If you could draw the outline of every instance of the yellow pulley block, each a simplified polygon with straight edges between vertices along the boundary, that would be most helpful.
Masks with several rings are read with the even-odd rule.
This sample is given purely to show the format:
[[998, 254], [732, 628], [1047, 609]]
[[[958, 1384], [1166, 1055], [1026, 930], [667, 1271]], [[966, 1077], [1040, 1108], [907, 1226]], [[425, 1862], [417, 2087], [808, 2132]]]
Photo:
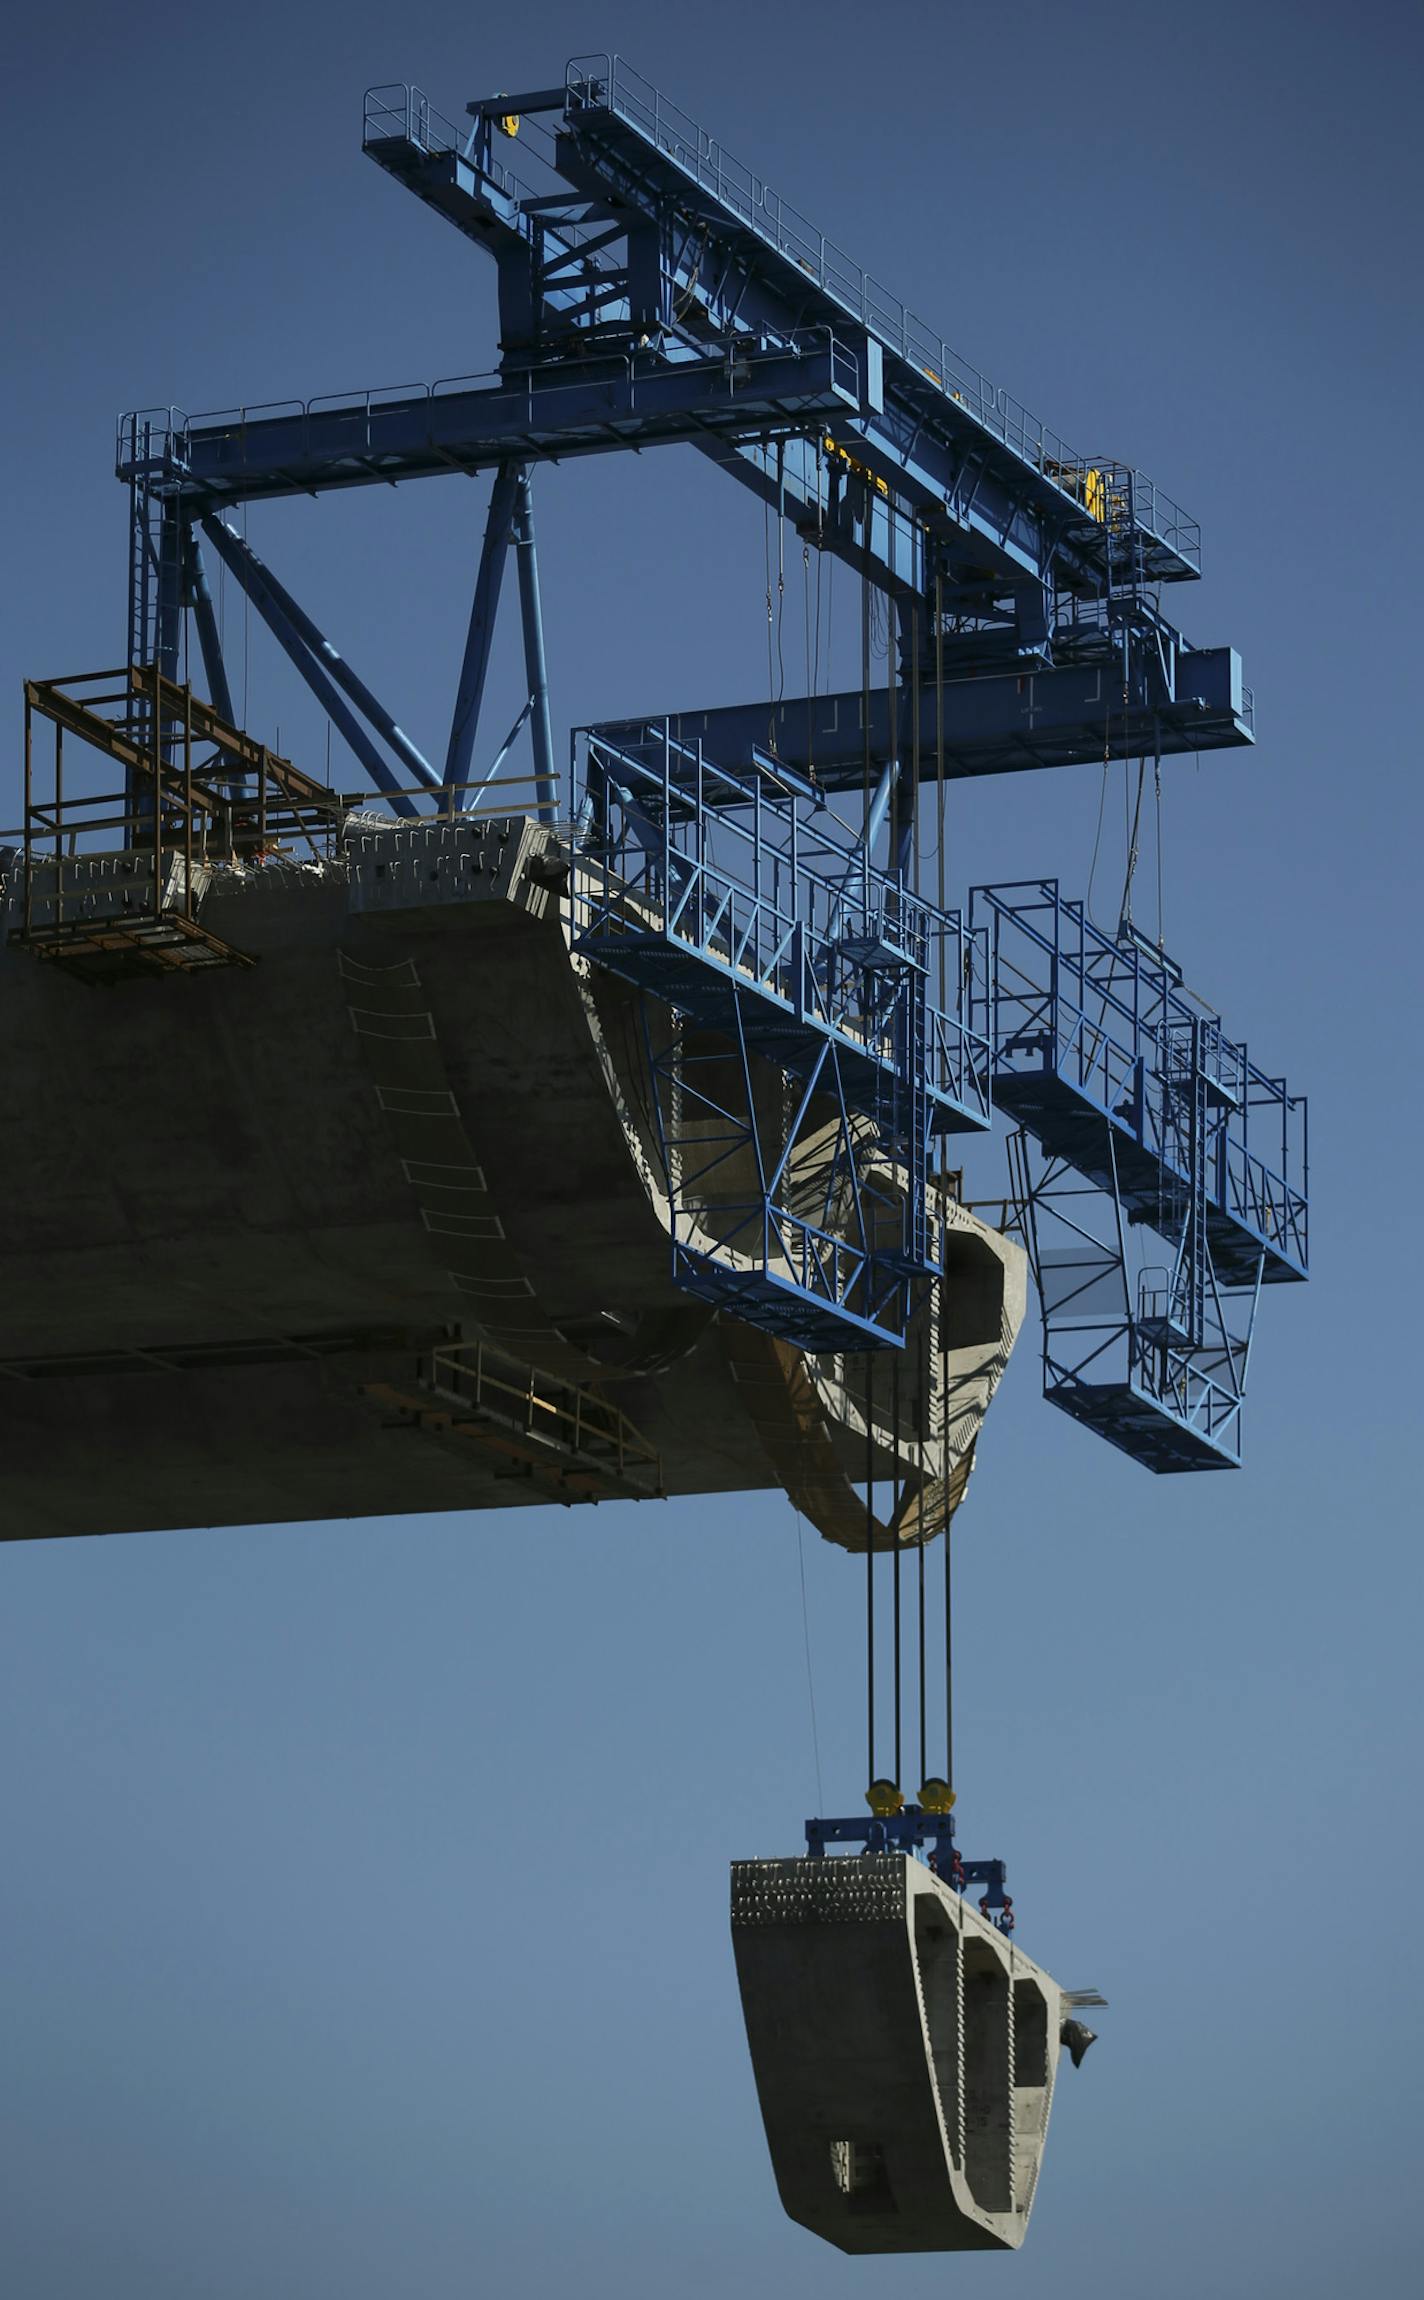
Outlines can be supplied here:
[[889, 1818], [901, 1811], [904, 1805], [904, 1796], [897, 1784], [885, 1778], [879, 1778], [871, 1783], [865, 1794], [865, 1800], [876, 1818]]
[[919, 1791], [918, 1802], [923, 1811], [935, 1814], [947, 1814], [953, 1807], [956, 1801], [956, 1794], [942, 1777], [932, 1776], [924, 1782]]

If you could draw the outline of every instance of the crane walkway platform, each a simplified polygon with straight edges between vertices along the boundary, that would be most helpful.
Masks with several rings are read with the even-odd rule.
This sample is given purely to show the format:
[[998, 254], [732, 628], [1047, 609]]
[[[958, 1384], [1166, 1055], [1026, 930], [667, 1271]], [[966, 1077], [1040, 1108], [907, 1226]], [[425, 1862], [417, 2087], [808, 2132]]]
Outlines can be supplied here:
[[468, 1441], [504, 1457], [511, 1477], [532, 1477], [565, 1502], [619, 1498], [646, 1499], [663, 1493], [660, 1458], [623, 1412], [589, 1390], [523, 1365], [480, 1342], [460, 1349], [433, 1352], [420, 1380], [407, 1384], [389, 1381], [366, 1384], [366, 1396], [411, 1418], [412, 1424], [434, 1435]]
[[577, 863], [572, 897], [576, 948], [714, 1029], [728, 1029], [734, 1004], [741, 1004], [746, 1041], [769, 1060], [805, 1075], [827, 1038], [835, 1040], [842, 1084], [854, 1107], [881, 1118], [893, 1083], [908, 1086], [908, 1003], [923, 1007], [923, 1090], [933, 1133], [981, 1132], [989, 1126], [988, 1038], [968, 1022], [966, 985], [975, 970], [973, 941], [958, 912], [940, 910], [875, 864], [851, 831], [795, 787], [773, 790], [765, 774], [724, 770], [673, 740], [630, 746], [585, 729], [584, 793], [597, 825]]
[[984, 1022], [993, 1045], [991, 1087], [993, 1102], [1036, 1137], [1046, 1151], [1120, 1199], [1129, 1219], [1154, 1221], [1199, 1185], [1212, 1261], [1219, 1283], [1229, 1288], [1303, 1280], [1308, 1270], [1308, 1168], [1305, 1103], [1250, 1061], [1245, 1046], [1227, 1039], [1218, 1018], [1181, 988], [1180, 972], [1137, 942], [1114, 938], [1093, 925], [1081, 904], [1063, 899], [1054, 880], [973, 889], [970, 920], [987, 922], [992, 938]]
[[1239, 1467], [1241, 1397], [1224, 1384], [1201, 1375], [1186, 1351], [1166, 1351], [1157, 1367], [1148, 1366], [1140, 1351], [1130, 1377], [1119, 1381], [1091, 1381], [1065, 1368], [1050, 1368], [1043, 1392], [1045, 1399], [1157, 1475]]

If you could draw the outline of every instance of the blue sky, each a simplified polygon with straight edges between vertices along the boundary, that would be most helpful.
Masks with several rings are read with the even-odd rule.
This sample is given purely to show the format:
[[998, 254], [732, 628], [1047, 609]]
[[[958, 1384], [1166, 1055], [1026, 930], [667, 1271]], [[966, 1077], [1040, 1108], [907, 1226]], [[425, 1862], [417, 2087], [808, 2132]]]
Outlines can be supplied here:
[[[1194, 639], [1238, 646], [1257, 697], [1258, 746], [1167, 770], [1164, 863], [1166, 938], [1258, 1059], [1312, 1093], [1314, 1282], [1265, 1301], [1239, 1474], [1155, 1481], [1041, 1403], [1031, 1339], [994, 1409], [959, 1541], [961, 1842], [1008, 1859], [1023, 1945], [1067, 1983], [1104, 1989], [1103, 2043], [1060, 2091], [1034, 2226], [1022, 2256], [953, 2265], [957, 2289], [1076, 2300], [1316, 2300], [1350, 2281], [1412, 2289], [1421, 2002], [1405, 1925], [1418, 1899], [1418, 1301], [1417, 608], [1417, 11], [1401, 5], [886, 7], [539, 5], [511, 19], [443, 6], [249, 6], [234, 17], [156, 2], [136, 18], [75, 4], [12, 32], [6, 138], [9, 502], [0, 647], [18, 757], [19, 678], [110, 664], [123, 652], [125, 502], [111, 475], [112, 419], [127, 405], [221, 406], [483, 370], [494, 358], [492, 267], [360, 156], [363, 86], [411, 78], [455, 116], [473, 94], [557, 80], [569, 53], [613, 44], [1063, 435], [1144, 466], [1203, 523], [1205, 579], [1174, 602]], [[770, 1495], [745, 1501], [155, 1535], [0, 1552], [1, 2247], [16, 2300], [363, 2300], [579, 2290], [587, 2299], [938, 2292], [942, 2263], [843, 2261], [780, 2217], [740, 2032], [724, 1905], [731, 1857], [793, 1851], [815, 1794], [795, 1519]], [[537, 492], [556, 730], [612, 712], [758, 696], [766, 683], [762, 516], [693, 456], [672, 451], [544, 474]], [[252, 511], [249, 534], [428, 749], [442, 743], [483, 514], [484, 486], [458, 481]], [[1092, 849], [1098, 778], [1089, 769], [952, 793], [960, 882], [1052, 872], [1079, 891]], [[858, 1570], [806, 1536], [808, 1615], [827, 1806], [849, 1808], [861, 1789]], [[247, 718], [300, 759], [325, 737], [253, 640]], [[489, 705], [503, 725], [520, 699], [510, 623]]]

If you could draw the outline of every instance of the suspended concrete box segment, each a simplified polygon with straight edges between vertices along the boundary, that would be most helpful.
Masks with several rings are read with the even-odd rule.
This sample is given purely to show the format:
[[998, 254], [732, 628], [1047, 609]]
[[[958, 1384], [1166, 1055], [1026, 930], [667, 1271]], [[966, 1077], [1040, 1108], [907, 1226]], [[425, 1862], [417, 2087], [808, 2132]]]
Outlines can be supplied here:
[[1010, 2250], [1023, 2242], [1038, 2180], [1056, 2077], [1064, 2001], [1056, 1983], [948, 1884], [903, 1852], [846, 1857], [738, 1862], [732, 1870], [732, 1934], [748, 2042], [777, 2186], [787, 2215], [847, 2253]]

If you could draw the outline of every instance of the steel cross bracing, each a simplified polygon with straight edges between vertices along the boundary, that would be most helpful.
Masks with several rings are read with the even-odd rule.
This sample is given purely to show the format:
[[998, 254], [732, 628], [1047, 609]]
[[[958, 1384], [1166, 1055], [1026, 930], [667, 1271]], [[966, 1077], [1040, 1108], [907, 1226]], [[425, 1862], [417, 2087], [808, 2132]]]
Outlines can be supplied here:
[[689, 1289], [811, 1349], [863, 1348], [903, 1342], [911, 1280], [935, 1274], [941, 1257], [926, 1202], [937, 1146], [945, 1135], [988, 1127], [987, 1042], [967, 1021], [973, 975], [985, 962], [957, 912], [941, 912], [871, 860], [869, 844], [808, 786], [767, 770], [730, 774], [697, 747], [679, 745], [665, 723], [633, 748], [594, 728], [575, 736], [574, 810], [579, 829], [570, 892], [574, 948], [602, 969], [654, 994], [679, 1023], [647, 1052], [658, 1147], [672, 1218], [676, 1270]]
[[1305, 1102], [1257, 1066], [1184, 989], [1177, 969], [1132, 941], [1114, 939], [1088, 921], [1083, 906], [1061, 897], [1056, 880], [972, 890], [969, 917], [990, 927], [989, 989], [979, 1023], [992, 1042], [993, 1102], [1101, 1189], [1120, 1195], [1132, 1221], [1154, 1221], [1163, 1209], [1166, 1183], [1201, 1191], [1200, 1231], [1224, 1284], [1254, 1285], [1258, 1264], [1265, 1284], [1303, 1279], [1308, 1269], [1308, 1140]]
[[970, 918], [987, 915], [991, 939], [986, 1003], [993, 1101], [1020, 1125], [1011, 1150], [1012, 1195], [1041, 1300], [1045, 1396], [1153, 1470], [1229, 1467], [1239, 1460], [1241, 1410], [1260, 1285], [1304, 1279], [1307, 1273], [1308, 1159], [1304, 1102], [1255, 1066], [1210, 1013], [1184, 991], [1179, 970], [1132, 939], [1105, 936], [1049, 881], [973, 890]]

